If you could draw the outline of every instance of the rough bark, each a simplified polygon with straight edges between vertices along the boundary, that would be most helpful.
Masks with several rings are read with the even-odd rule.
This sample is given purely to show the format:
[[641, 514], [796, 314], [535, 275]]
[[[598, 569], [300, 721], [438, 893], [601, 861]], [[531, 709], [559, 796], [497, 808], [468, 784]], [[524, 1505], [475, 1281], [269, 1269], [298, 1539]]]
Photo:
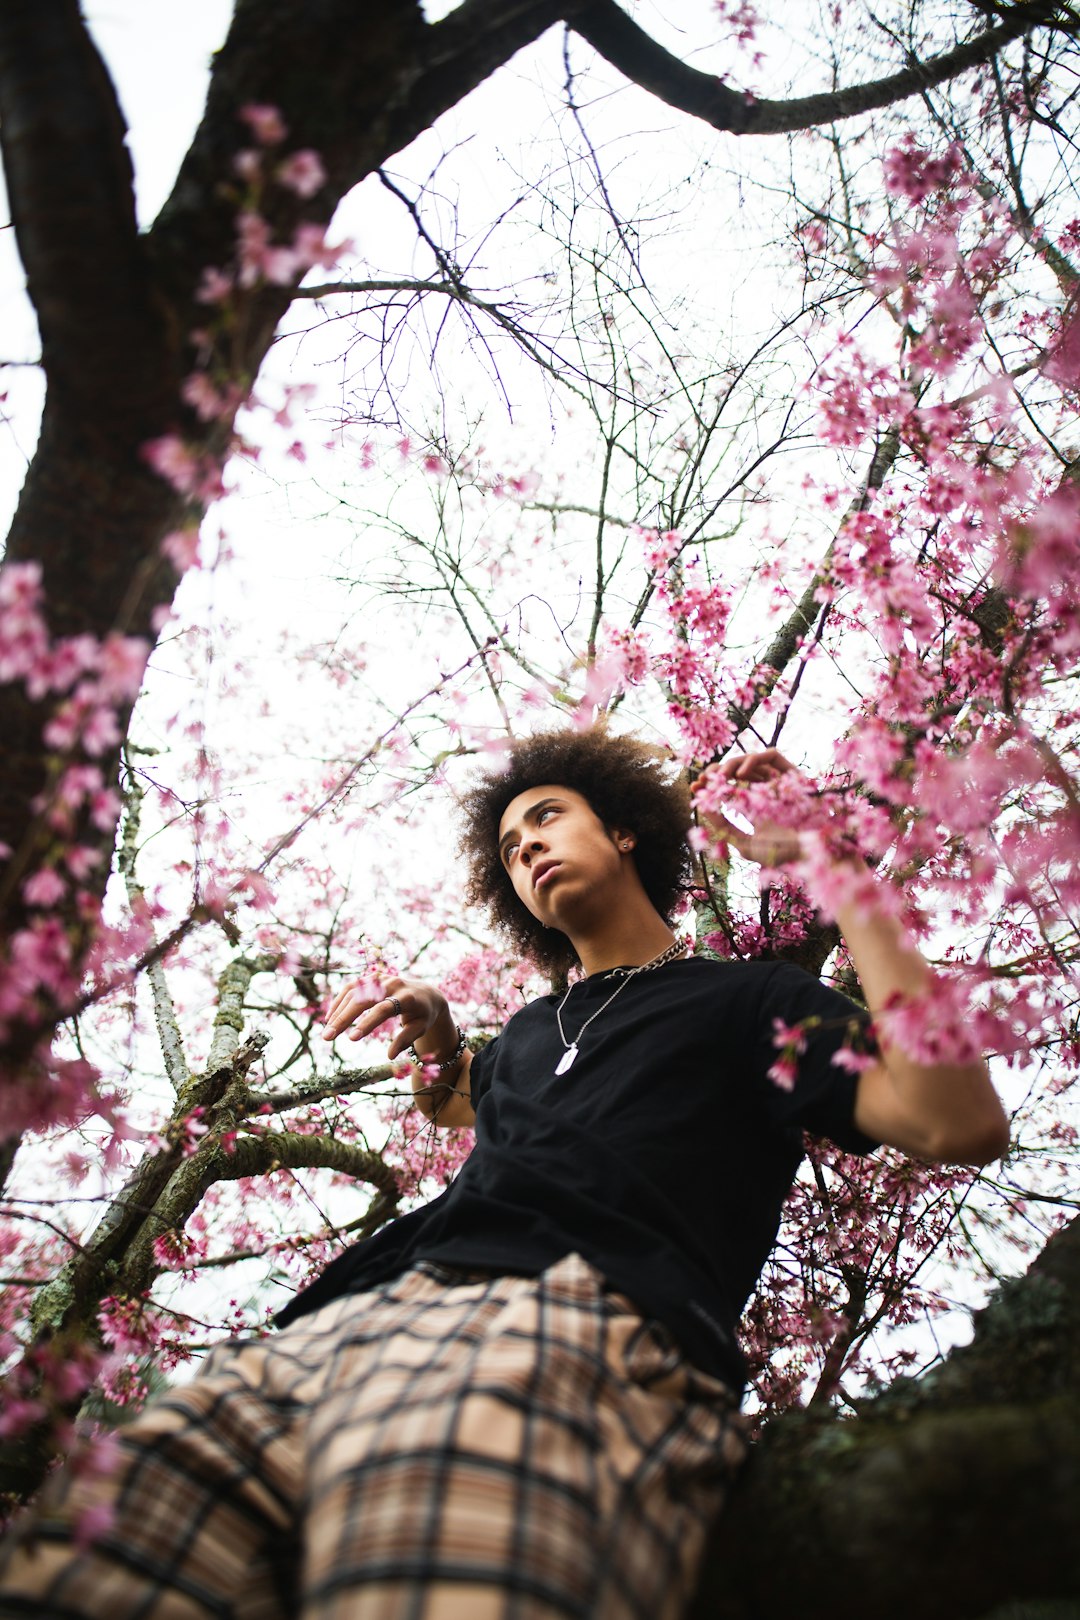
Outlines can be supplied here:
[[1080, 1220], [1053, 1238], [1023, 1279], [1005, 1285], [977, 1319], [973, 1343], [952, 1355], [935, 1374], [919, 1381], [900, 1380], [851, 1419], [786, 1417], [769, 1426], [712, 1539], [708, 1562], [691, 1620], [778, 1620], [798, 1611], [803, 1620], [899, 1620], [916, 1611], [927, 1620], [983, 1620], [1010, 1604], [1067, 1603], [1080, 1597], [1080, 1398]]

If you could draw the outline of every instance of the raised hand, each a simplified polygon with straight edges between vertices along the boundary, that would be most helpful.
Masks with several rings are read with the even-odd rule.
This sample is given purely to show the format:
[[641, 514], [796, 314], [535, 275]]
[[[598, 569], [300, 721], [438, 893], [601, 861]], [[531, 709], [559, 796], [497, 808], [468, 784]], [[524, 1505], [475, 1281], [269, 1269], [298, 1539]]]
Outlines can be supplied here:
[[797, 828], [762, 818], [750, 832], [735, 825], [717, 808], [705, 808], [700, 796], [710, 797], [706, 790], [719, 782], [767, 783], [789, 774], [801, 784], [802, 779], [794, 766], [778, 750], [771, 748], [757, 753], [732, 756], [722, 763], [707, 766], [692, 784], [691, 792], [698, 801], [698, 814], [708, 830], [728, 843], [747, 859], [768, 867], [782, 866], [801, 857], [804, 851], [801, 835]]
[[401, 1026], [388, 1048], [388, 1057], [392, 1061], [413, 1045], [422, 1056], [439, 1055], [439, 1048], [452, 1045], [455, 1034], [446, 999], [436, 987], [392, 976], [384, 981], [359, 980], [342, 988], [330, 1007], [323, 1031], [324, 1040], [331, 1041], [348, 1029], [350, 1040], [357, 1041], [369, 1036], [382, 1024], [395, 1017], [401, 1018]]

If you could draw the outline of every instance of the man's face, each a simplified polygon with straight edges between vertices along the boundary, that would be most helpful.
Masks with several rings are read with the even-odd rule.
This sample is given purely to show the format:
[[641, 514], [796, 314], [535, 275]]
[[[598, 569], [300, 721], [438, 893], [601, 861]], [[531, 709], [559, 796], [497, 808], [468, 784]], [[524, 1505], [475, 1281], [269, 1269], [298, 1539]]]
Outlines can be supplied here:
[[532, 914], [544, 924], [571, 933], [598, 906], [613, 899], [632, 851], [633, 835], [622, 830], [607, 830], [580, 792], [549, 783], [525, 791], [512, 800], [504, 812], [499, 825], [499, 855], [518, 896]]

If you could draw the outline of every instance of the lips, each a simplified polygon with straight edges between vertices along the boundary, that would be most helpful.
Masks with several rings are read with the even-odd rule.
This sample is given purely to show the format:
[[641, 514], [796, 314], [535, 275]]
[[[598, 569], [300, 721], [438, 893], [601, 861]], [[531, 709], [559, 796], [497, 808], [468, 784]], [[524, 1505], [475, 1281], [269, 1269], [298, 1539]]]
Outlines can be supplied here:
[[534, 891], [545, 885], [552, 874], [559, 869], [561, 863], [553, 859], [539, 862], [533, 872], [533, 885]]

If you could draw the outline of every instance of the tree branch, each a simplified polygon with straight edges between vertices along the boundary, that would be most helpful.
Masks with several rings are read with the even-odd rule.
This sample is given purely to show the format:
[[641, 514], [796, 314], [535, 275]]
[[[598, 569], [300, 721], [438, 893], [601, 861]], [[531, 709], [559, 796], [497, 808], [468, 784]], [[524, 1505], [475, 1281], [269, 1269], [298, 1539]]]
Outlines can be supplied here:
[[361, 1069], [346, 1069], [337, 1074], [299, 1086], [291, 1091], [267, 1092], [252, 1089], [248, 1094], [247, 1104], [251, 1112], [256, 1112], [267, 1104], [276, 1113], [369, 1089], [374, 1085], [394, 1078], [396, 1070], [394, 1065], [388, 1063]]
[[326, 1168], [368, 1183], [385, 1192], [396, 1191], [396, 1174], [377, 1154], [356, 1145], [320, 1135], [303, 1135], [292, 1132], [272, 1132], [239, 1138], [232, 1153], [220, 1152], [214, 1180], [228, 1180], [272, 1173], [281, 1169]]
[[[834, 536], [819, 566], [792, 612], [778, 630], [760, 660], [753, 698], [745, 707], [729, 709], [729, 718], [741, 730], [748, 726], [760, 705], [772, 692], [797, 650], [802, 639], [813, 632], [824, 611], [817, 594], [827, 575], [836, 540]], [[852, 516], [866, 509], [872, 494], [880, 489], [900, 450], [900, 433], [893, 427], [885, 432], [877, 445], [861, 491], [847, 509], [837, 531], [838, 536]]]
[[683, 62], [664, 49], [611, 0], [596, 0], [566, 15], [569, 25], [625, 76], [673, 106], [720, 129], [738, 134], [772, 134], [800, 130], [850, 117], [890, 105], [986, 62], [1006, 44], [1039, 26], [1051, 26], [1062, 8], [1053, 3], [1017, 4], [998, 25], [926, 63], [914, 62], [899, 72], [865, 84], [781, 101], [755, 98], [730, 89], [719, 79]]
[[214, 1020], [209, 1054], [206, 1065], [206, 1075], [213, 1075], [230, 1065], [236, 1053], [244, 1025], [243, 1014], [244, 1000], [252, 979], [258, 973], [270, 971], [276, 964], [277, 957], [267, 955], [256, 958], [240, 957], [229, 963], [217, 980], [217, 1009]]
[[[158, 958], [147, 965], [147, 976], [150, 984], [156, 1025], [167, 1075], [175, 1093], [179, 1094], [191, 1079], [175, 1008], [162, 960]], [[126, 808], [117, 860], [118, 868], [124, 880], [133, 917], [147, 920], [152, 943], [157, 944], [143, 890], [136, 876], [137, 848], [143, 793], [134, 775], [130, 773], [124, 787]]]

